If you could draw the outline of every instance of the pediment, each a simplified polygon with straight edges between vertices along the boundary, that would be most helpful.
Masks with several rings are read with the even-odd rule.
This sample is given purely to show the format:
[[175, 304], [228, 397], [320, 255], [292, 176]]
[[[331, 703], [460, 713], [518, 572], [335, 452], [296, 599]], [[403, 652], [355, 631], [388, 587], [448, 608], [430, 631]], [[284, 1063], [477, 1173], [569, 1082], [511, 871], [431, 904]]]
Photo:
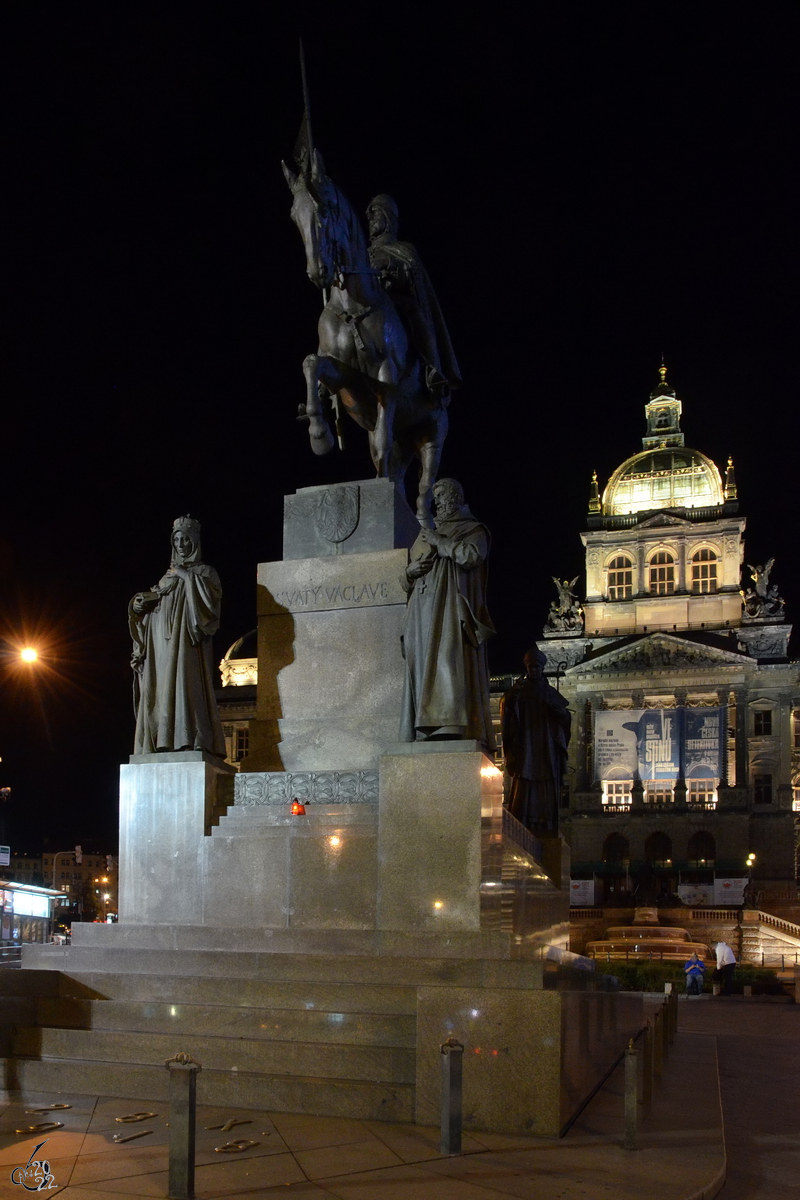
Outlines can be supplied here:
[[639, 522], [637, 528], [641, 529], [650, 527], [677, 526], [690, 526], [692, 522], [684, 518], [678, 517], [668, 512], [659, 512], [648, 518]]
[[727, 650], [664, 633], [654, 633], [640, 638], [623, 646], [612, 646], [592, 658], [569, 669], [568, 674], [589, 673], [644, 673], [655, 671], [743, 666], [743, 662], [750, 661], [747, 655], [733, 650]]

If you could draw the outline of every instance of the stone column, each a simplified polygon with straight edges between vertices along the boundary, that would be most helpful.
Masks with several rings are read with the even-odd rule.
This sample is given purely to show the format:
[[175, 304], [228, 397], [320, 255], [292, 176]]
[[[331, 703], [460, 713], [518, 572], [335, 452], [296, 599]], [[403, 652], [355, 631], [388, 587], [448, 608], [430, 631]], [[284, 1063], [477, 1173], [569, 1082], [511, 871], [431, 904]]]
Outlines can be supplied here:
[[741, 789], [743, 797], [747, 795], [749, 790], [747, 720], [748, 715], [746, 702], [747, 694], [745, 688], [734, 688], [736, 712], [735, 763], [736, 785], [737, 789]]
[[724, 800], [724, 794], [729, 786], [728, 771], [728, 745], [729, 705], [730, 687], [717, 689], [717, 702], [721, 709], [721, 719], [723, 723], [722, 738], [722, 759], [720, 765], [720, 774], [718, 786], [719, 799]]

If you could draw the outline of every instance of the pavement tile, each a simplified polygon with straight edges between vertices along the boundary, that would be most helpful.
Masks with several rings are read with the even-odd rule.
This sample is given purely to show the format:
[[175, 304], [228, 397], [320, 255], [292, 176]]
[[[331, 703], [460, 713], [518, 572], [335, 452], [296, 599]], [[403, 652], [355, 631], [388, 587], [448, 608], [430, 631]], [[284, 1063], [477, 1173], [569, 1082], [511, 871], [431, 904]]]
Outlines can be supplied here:
[[464, 1180], [437, 1176], [426, 1169], [407, 1164], [401, 1166], [351, 1175], [345, 1177], [321, 1179], [317, 1181], [326, 1191], [342, 1200], [498, 1200], [498, 1192]]
[[290, 1150], [303, 1150], [362, 1141], [370, 1136], [364, 1122], [356, 1120], [336, 1118], [318, 1117], [296, 1114], [269, 1112], [269, 1118]]
[[367, 1141], [349, 1143], [295, 1152], [294, 1156], [307, 1177], [312, 1180], [327, 1176], [337, 1176], [402, 1164], [402, 1159], [377, 1138], [371, 1138]]
[[[49, 1164], [49, 1172], [55, 1182], [39, 1195], [54, 1196], [66, 1189], [70, 1182], [74, 1166], [77, 1160], [73, 1158], [59, 1159], [47, 1159], [43, 1152], [36, 1157], [38, 1161], [46, 1160]], [[22, 1182], [12, 1183], [13, 1169], [5, 1165], [0, 1173], [0, 1196], [4, 1200], [8, 1197], [14, 1196], [16, 1200], [29, 1194]], [[31, 1174], [25, 1176], [24, 1183], [28, 1187], [35, 1187], [42, 1178], [41, 1174]], [[29, 1159], [25, 1158], [14, 1165], [24, 1170]]]
[[[442, 1157], [440, 1150], [440, 1133], [439, 1128], [369, 1121], [363, 1123], [371, 1134], [388, 1146], [403, 1162], [410, 1163], [419, 1162]], [[462, 1152], [466, 1154], [482, 1152], [485, 1148], [477, 1136], [464, 1134], [462, 1138]]]
[[[216, 1197], [235, 1196], [265, 1188], [305, 1181], [303, 1172], [289, 1153], [258, 1158], [249, 1157], [246, 1152], [235, 1161], [218, 1162], [212, 1165], [197, 1167], [195, 1173], [195, 1194], [198, 1200], [211, 1200]], [[162, 1200], [167, 1195], [168, 1179], [167, 1170], [115, 1180], [112, 1185], [120, 1195], [152, 1197]], [[96, 1190], [104, 1188], [104, 1184], [88, 1185]]]

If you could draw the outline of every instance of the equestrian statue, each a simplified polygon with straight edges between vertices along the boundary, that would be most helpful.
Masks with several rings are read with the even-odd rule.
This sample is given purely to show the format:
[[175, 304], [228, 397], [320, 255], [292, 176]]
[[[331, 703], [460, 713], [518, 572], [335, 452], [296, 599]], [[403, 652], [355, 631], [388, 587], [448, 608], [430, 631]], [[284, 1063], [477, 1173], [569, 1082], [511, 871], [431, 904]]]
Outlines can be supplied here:
[[460, 373], [436, 296], [414, 246], [397, 240], [397, 207], [389, 195], [375, 196], [368, 209], [370, 244], [350, 202], [326, 173], [322, 159], [311, 143], [307, 112], [295, 152], [297, 174], [283, 163], [283, 171], [293, 196], [291, 216], [300, 233], [305, 247], [307, 276], [323, 293], [324, 306], [318, 322], [318, 350], [303, 360], [307, 396], [298, 418], [308, 421], [312, 450], [320, 456], [333, 450], [335, 442], [325, 407], [331, 402], [340, 447], [342, 443], [342, 410], [367, 431], [371, 456], [378, 477], [402, 481], [413, 457], [419, 459], [420, 475], [416, 514], [422, 527], [432, 528], [431, 501], [448, 425], [448, 406], [452, 390], [460, 385]]

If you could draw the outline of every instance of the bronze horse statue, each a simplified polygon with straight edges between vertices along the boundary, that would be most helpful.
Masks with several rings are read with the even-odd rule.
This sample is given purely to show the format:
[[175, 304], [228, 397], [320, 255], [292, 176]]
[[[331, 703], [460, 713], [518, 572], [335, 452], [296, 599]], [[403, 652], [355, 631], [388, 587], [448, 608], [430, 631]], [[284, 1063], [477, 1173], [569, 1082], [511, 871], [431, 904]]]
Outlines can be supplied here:
[[295, 174], [283, 163], [283, 171], [293, 196], [291, 215], [300, 232], [305, 248], [307, 277], [324, 292], [325, 302], [318, 324], [318, 351], [305, 357], [303, 368], [307, 390], [305, 409], [312, 449], [318, 456], [330, 452], [336, 444], [322, 405], [325, 394], [330, 393], [359, 426], [367, 430], [371, 456], [378, 477], [402, 481], [413, 456], [420, 460], [420, 478], [416, 514], [422, 526], [431, 527], [431, 500], [448, 426], [447, 396], [427, 388], [425, 364], [410, 341], [409, 332], [382, 281], [381, 273], [371, 266], [367, 242], [360, 222], [347, 198], [326, 174], [319, 152], [312, 151], [307, 169]]

